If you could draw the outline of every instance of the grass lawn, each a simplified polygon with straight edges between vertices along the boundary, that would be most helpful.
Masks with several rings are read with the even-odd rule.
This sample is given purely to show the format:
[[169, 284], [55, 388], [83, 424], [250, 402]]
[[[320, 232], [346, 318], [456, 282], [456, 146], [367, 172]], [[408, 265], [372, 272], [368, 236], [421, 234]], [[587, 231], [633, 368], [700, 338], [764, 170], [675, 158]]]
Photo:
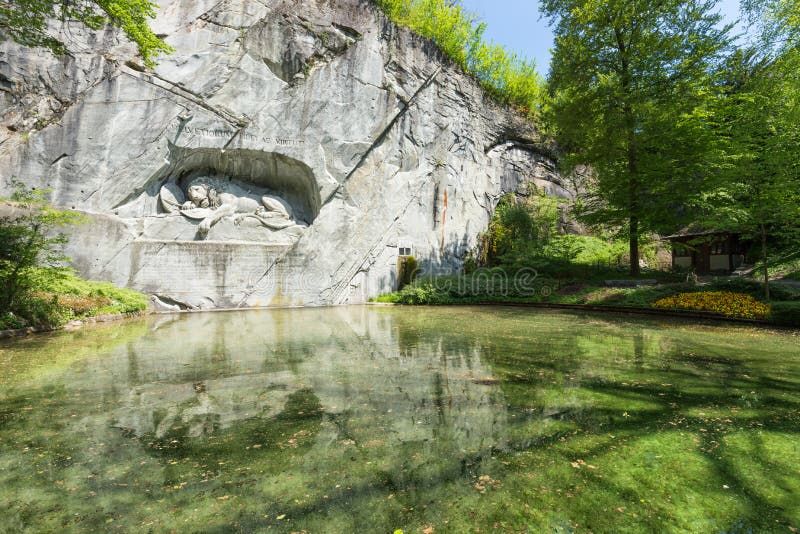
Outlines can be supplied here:
[[[763, 285], [755, 280], [726, 278], [711, 279], [695, 284], [675, 281], [676, 275], [644, 276], [659, 281], [657, 285], [627, 288], [606, 286], [603, 279], [630, 280], [615, 273], [605, 277], [599, 276], [585, 280], [558, 280], [550, 278], [538, 278], [521, 281], [497, 270], [475, 275], [436, 277], [420, 280], [402, 290], [379, 297], [376, 302], [415, 305], [439, 305], [490, 302], [533, 303], [650, 308], [659, 300], [686, 293], [705, 292], [726, 292], [746, 295], [761, 301], [764, 295]], [[800, 287], [772, 284], [771, 291], [776, 323], [800, 326]]]
[[[770, 259], [770, 274], [771, 278], [781, 278], [791, 280], [800, 280], [800, 249], [784, 251], [774, 258]], [[763, 277], [763, 263], [759, 262], [756, 266], [753, 273], [753, 277], [757, 279]]]
[[56, 327], [64, 324], [71, 320], [107, 315], [141, 312], [148, 308], [148, 297], [135, 291], [119, 288], [109, 283], [84, 280], [69, 272], [40, 269], [36, 276], [36, 289], [26, 296], [20, 299], [22, 312], [17, 314], [8, 313], [0, 314], [0, 329], [15, 329], [29, 326], [46, 327]]

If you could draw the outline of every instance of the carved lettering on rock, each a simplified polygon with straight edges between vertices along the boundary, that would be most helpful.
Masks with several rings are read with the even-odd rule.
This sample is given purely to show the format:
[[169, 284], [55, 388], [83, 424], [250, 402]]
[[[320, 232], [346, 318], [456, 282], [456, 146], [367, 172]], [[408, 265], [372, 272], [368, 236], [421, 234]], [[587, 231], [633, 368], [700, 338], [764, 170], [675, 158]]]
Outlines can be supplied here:
[[286, 146], [304, 146], [305, 140], [256, 135], [245, 132], [239, 132], [238, 136], [236, 131], [223, 128], [207, 128], [187, 127], [183, 129], [185, 133], [206, 138], [210, 138], [231, 139], [235, 136], [246, 141], [262, 143], [269, 145]]

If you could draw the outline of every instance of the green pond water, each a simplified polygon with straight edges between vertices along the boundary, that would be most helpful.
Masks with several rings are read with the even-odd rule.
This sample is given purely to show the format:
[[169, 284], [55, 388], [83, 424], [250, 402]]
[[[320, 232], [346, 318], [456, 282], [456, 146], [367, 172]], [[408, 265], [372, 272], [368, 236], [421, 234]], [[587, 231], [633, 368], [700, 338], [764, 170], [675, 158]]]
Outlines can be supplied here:
[[352, 307], [158, 317], [0, 343], [0, 531], [127, 532], [476, 532], [789, 532], [800, 527], [800, 337], [797, 333], [722, 325], [688, 325], [667, 321], [502, 308], [403, 308]]

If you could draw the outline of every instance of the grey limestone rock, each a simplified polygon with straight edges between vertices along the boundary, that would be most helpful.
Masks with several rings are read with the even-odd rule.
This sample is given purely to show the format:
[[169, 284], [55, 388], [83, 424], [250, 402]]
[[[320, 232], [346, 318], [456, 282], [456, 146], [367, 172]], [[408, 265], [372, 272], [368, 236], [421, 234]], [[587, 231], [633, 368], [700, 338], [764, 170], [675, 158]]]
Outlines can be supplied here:
[[[189, 308], [331, 305], [362, 302], [396, 287], [399, 250], [410, 248], [427, 273], [456, 273], [503, 194], [536, 188], [567, 199], [574, 197], [570, 184], [559, 176], [549, 151], [530, 122], [490, 100], [477, 81], [446, 60], [432, 43], [392, 23], [365, 0], [163, 0], [154, 28], [176, 50], [151, 71], [140, 66], [133, 47], [112, 30], [97, 33], [70, 27], [72, 56], [60, 58], [7, 41], [0, 42], [0, 177], [16, 177], [31, 187], [50, 188], [53, 203], [88, 213], [91, 222], [74, 230], [67, 252], [84, 277], [107, 280], [158, 296], [160, 301]], [[169, 202], [189, 203], [188, 186], [201, 174], [231, 184], [240, 199], [253, 199], [249, 218], [216, 213], [213, 223], [191, 218]], [[266, 224], [285, 210], [280, 224]]]

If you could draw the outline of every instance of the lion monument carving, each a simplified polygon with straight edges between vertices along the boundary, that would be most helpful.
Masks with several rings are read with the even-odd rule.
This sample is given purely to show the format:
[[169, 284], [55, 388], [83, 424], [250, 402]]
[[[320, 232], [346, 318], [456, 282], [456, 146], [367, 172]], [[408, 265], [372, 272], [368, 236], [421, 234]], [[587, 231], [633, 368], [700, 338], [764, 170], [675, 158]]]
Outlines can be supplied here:
[[232, 182], [216, 177], [201, 176], [190, 181], [185, 192], [175, 183], [165, 184], [161, 189], [159, 197], [161, 207], [168, 213], [181, 215], [189, 220], [200, 220], [199, 233], [202, 238], [206, 237], [213, 226], [223, 219], [230, 218], [237, 226], [246, 219], [255, 219], [268, 229], [281, 230], [292, 227], [305, 227], [304, 223], [295, 220], [293, 207], [280, 197], [269, 195], [255, 195]]

